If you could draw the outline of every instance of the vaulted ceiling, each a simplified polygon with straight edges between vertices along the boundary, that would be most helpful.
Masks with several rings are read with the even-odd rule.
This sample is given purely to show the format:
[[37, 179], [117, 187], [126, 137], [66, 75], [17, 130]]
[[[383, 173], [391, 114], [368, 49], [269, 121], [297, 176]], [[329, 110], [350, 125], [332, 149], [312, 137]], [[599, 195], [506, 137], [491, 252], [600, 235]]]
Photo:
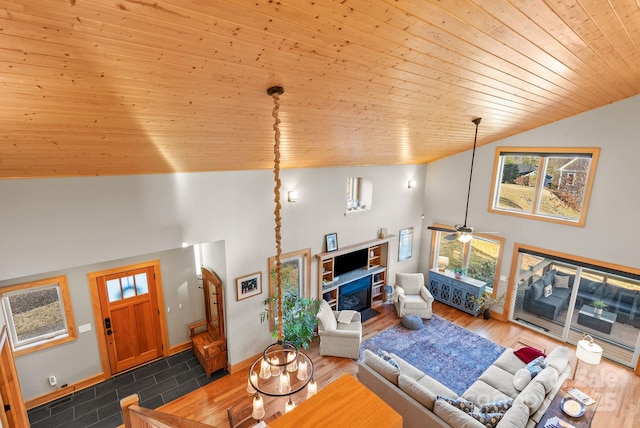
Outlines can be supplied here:
[[271, 168], [273, 160], [272, 102], [265, 89], [278, 83], [286, 89], [281, 98], [282, 167], [308, 167], [424, 163], [472, 148], [474, 127], [470, 120], [482, 116], [478, 144], [484, 144], [620, 100], [640, 93], [640, 0], [340, 0], [225, 1], [213, 0], [4, 0], [0, 12], [0, 178], [112, 175]]

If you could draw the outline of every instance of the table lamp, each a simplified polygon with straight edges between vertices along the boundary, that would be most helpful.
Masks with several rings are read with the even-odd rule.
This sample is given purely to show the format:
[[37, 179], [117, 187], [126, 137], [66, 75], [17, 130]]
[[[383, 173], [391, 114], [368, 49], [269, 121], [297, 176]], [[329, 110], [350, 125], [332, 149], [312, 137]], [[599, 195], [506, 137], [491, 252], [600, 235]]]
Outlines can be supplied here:
[[449, 265], [449, 258], [445, 256], [438, 256], [438, 264], [439, 270], [440, 272], [444, 272], [446, 267]]

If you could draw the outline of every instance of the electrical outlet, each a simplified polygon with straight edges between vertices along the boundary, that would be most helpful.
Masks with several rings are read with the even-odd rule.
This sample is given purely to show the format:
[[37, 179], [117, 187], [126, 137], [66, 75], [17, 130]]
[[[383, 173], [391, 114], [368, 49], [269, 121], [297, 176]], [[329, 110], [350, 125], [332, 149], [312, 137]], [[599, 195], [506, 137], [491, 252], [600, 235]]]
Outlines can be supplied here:
[[48, 377], [48, 380], [51, 387], [55, 387], [57, 385], [57, 381], [55, 375], [54, 377], [53, 375]]

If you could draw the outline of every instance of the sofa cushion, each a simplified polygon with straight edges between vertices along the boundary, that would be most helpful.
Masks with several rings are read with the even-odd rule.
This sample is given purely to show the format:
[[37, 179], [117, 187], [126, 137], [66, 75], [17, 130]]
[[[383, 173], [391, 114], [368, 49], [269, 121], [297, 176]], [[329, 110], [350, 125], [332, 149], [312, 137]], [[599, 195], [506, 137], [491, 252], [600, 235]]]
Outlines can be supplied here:
[[541, 279], [544, 285], [549, 285], [553, 284], [553, 281], [555, 274], [558, 272], [554, 270], [550, 270], [544, 274], [543, 275]]
[[397, 355], [393, 353], [390, 353], [390, 356], [396, 361], [399, 366], [400, 372], [417, 381], [426, 375], [423, 372], [411, 364], [407, 362]]
[[478, 379], [507, 395], [511, 397], [516, 397], [519, 393], [519, 391], [515, 389], [513, 380], [515, 376], [508, 372], [494, 365], [487, 368]]
[[554, 275], [553, 283], [553, 287], [556, 288], [569, 288], [569, 282], [570, 278], [569, 276], [561, 275]]
[[552, 295], [553, 291], [553, 287], [551, 284], [544, 286], [543, 295], [545, 297], [549, 297]]
[[515, 357], [516, 356], [526, 364], [532, 361], [541, 356], [544, 358], [546, 355], [545, 353], [533, 347], [526, 346], [521, 348], [514, 352]]
[[403, 374], [398, 377], [398, 384], [399, 388], [417, 401], [429, 410], [433, 411], [434, 404], [437, 397], [437, 395], [417, 382], [413, 379]]
[[545, 359], [545, 364], [552, 367], [556, 369], [559, 374], [563, 372], [568, 365], [569, 357], [570, 352], [568, 348], [564, 346], [559, 346], [554, 348]]
[[494, 365], [501, 368], [509, 373], [514, 374], [520, 369], [525, 368], [525, 363], [515, 355], [515, 351], [509, 348], [504, 351], [500, 356], [493, 364]]
[[529, 409], [524, 403], [520, 402], [515, 402], [512, 406], [504, 415], [500, 423], [500, 428], [520, 428], [525, 427], [528, 421], [529, 417]]
[[504, 415], [503, 413], [485, 413], [481, 412], [479, 413], [469, 413], [473, 418], [483, 424], [484, 427], [491, 428], [495, 428], [500, 421]]
[[545, 391], [543, 386], [539, 382], [531, 381], [527, 386], [519, 395], [515, 398], [514, 403], [519, 402], [524, 403], [528, 407], [530, 415], [536, 412], [541, 405], [545, 397]]
[[491, 402], [510, 399], [511, 397], [491, 386], [483, 381], [478, 379], [462, 394], [462, 397], [477, 404], [479, 406]]
[[528, 384], [532, 380], [531, 374], [526, 367], [517, 371], [513, 378], [513, 382], [514, 388], [518, 391], [522, 391]]
[[434, 413], [452, 427], [461, 428], [484, 428], [484, 425], [474, 419], [466, 413], [443, 400], [437, 400], [434, 404]]
[[416, 381], [421, 385], [431, 391], [435, 394], [439, 396], [452, 398], [456, 398], [458, 395], [453, 391], [447, 387], [436, 380], [427, 375], [423, 375], [425, 376]]
[[396, 385], [398, 384], [398, 377], [401, 371], [399, 370], [388, 363], [368, 349], [365, 349], [363, 353], [363, 363], [367, 365], [371, 368], [389, 381]]
[[404, 307], [408, 309], [423, 309], [428, 307], [427, 302], [422, 298], [420, 294], [412, 295], [406, 294], [405, 296]]
[[558, 381], [558, 373], [556, 369], [550, 366], [544, 369], [535, 377], [535, 381], [541, 384], [544, 388], [546, 394], [548, 394]]

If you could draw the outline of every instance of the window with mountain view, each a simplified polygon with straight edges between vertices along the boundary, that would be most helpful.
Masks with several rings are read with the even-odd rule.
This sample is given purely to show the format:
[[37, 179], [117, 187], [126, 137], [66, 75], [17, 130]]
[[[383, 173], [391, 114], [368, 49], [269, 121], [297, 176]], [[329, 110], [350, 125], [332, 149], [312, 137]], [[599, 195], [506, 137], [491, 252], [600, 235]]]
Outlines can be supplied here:
[[491, 211], [495, 212], [534, 217], [539, 219], [570, 224], [580, 226], [584, 225], [588, 203], [599, 152], [599, 148], [556, 148], [552, 149], [530, 148], [509, 148], [499, 147], [496, 151], [496, 158], [494, 164], [494, 184], [492, 188]]

